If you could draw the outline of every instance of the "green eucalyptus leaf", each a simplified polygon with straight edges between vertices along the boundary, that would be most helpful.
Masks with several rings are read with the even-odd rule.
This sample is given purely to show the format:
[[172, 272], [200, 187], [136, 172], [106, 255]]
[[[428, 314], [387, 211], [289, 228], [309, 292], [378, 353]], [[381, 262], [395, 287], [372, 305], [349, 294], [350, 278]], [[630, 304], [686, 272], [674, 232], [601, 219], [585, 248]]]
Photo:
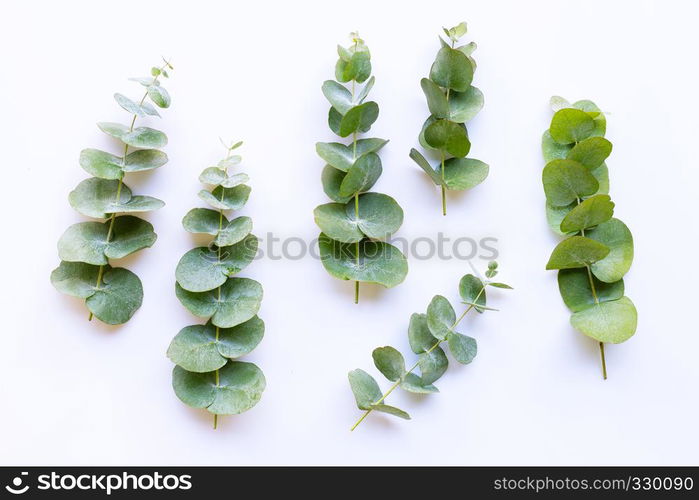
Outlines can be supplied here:
[[168, 108], [171, 103], [171, 99], [169, 94], [166, 89], [158, 85], [152, 85], [147, 88], [147, 92], [149, 97], [158, 107], [163, 108]]
[[570, 144], [560, 144], [554, 141], [550, 134], [549, 130], [546, 130], [542, 137], [542, 149], [544, 160], [547, 164], [553, 160], [562, 159], [566, 159], [569, 152], [572, 148]]
[[400, 352], [391, 346], [386, 346], [384, 347], [376, 348], [372, 353], [372, 358], [377, 369], [389, 380], [394, 382], [398, 380], [402, 377], [406, 370], [404, 358]]
[[164, 165], [168, 160], [168, 156], [164, 152], [154, 149], [142, 149], [128, 154], [125, 159], [125, 163], [123, 167], [123, 172], [131, 172], [144, 171], [154, 169]]
[[339, 83], [332, 80], [326, 80], [322, 86], [322, 91], [324, 95], [336, 111], [337, 111], [342, 115], [346, 114], [353, 106], [353, 102], [352, 95], [348, 89]]
[[555, 207], [546, 202], [546, 215], [549, 226], [555, 233], [562, 236], [567, 234], [561, 230], [561, 222], [572, 209], [578, 205], [576, 201], [569, 205], [561, 207]]
[[471, 84], [473, 77], [473, 67], [467, 56], [461, 51], [447, 47], [442, 47], [438, 53], [436, 59], [431, 68], [430, 73], [430, 79], [442, 88], [447, 88], [461, 92], [466, 91]]
[[356, 104], [362, 103], [366, 98], [373, 87], [375, 82], [375, 77], [372, 76], [366, 83], [359, 93], [358, 92], [353, 101]]
[[370, 409], [376, 411], [389, 414], [406, 420], [410, 420], [410, 415], [406, 412], [396, 407], [388, 405], [381, 403], [383, 404], [374, 404], [370, 406]]
[[107, 122], [101, 122], [97, 124], [102, 131], [120, 140], [126, 144], [138, 148], [161, 148], [167, 144], [167, 137], [163, 132], [147, 127], [137, 127], [132, 130], [125, 126], [117, 123]]
[[212, 290], [224, 284], [228, 278], [244, 269], [254, 258], [257, 252], [258, 240], [254, 235], [250, 234], [234, 245], [214, 248], [200, 247], [194, 248], [183, 255], [176, 268], [176, 278], [179, 285], [184, 289], [191, 292], [203, 292]]
[[[95, 293], [95, 288], [100, 267], [96, 265], [92, 265], [81, 262], [70, 262], [62, 261], [58, 267], [52, 271], [50, 278], [52, 284], [59, 292], [76, 297], [85, 299]], [[105, 270], [111, 269], [108, 265]]]
[[208, 167], [202, 171], [199, 177], [199, 182], [216, 186], [221, 184], [226, 177], [226, 173], [222, 169], [218, 167]]
[[96, 177], [104, 179], [121, 179], [123, 176], [123, 162], [122, 158], [116, 156], [106, 152], [95, 149], [85, 149], [81, 151], [79, 161], [81, 167], [87, 172]]
[[114, 98], [119, 105], [125, 110], [132, 114], [142, 117], [149, 116], [160, 116], [156, 109], [146, 103], [139, 104], [127, 97], [119, 93], [115, 93]]
[[154, 84], [154, 79], [151, 75], [150, 77], [132, 77], [127, 80], [137, 82], [143, 86], [147, 87]]
[[371, 101], [355, 106], [348, 111], [341, 119], [337, 134], [342, 137], [346, 137], [355, 132], [367, 132], [378, 117], [379, 109], [377, 102]]
[[331, 130], [338, 135], [340, 134], [340, 126], [343, 116], [335, 108], [331, 106], [328, 112], [328, 125]]
[[426, 314], [414, 313], [411, 315], [408, 332], [408, 336], [411, 349], [415, 354], [420, 354], [429, 350], [437, 344], [439, 340], [435, 338], [428, 327]]
[[108, 258], [103, 254], [107, 244], [108, 224], [97, 222], [83, 222], [71, 225], [63, 234], [58, 241], [58, 253], [61, 260], [69, 262], [83, 262], [95, 265], [103, 265], [108, 264]]
[[222, 328], [230, 328], [245, 322], [255, 316], [259, 310], [263, 295], [262, 286], [256, 281], [246, 278], [229, 278], [220, 288], [220, 299], [218, 289], [202, 292], [189, 292], [176, 283], [176, 295], [183, 305], [194, 315], [206, 319], [210, 318], [213, 324]]
[[581, 231], [598, 225], [612, 218], [615, 204], [611, 200], [609, 196], [605, 194], [599, 194], [586, 199], [574, 208], [565, 216], [560, 225], [560, 229], [565, 233]]
[[165, 205], [163, 201], [153, 197], [147, 196], [137, 195], [131, 197], [126, 203], [113, 203], [109, 208], [109, 213], [117, 213], [121, 212], [125, 213], [146, 212], [156, 210], [161, 208]]
[[329, 237], [339, 242], [352, 243], [360, 241], [364, 236], [355, 221], [350, 219], [344, 204], [336, 203], [329, 203], [315, 207], [314, 214], [315, 222], [323, 232]]
[[476, 339], [456, 332], [451, 332], [446, 336], [450, 351], [457, 361], [462, 364], [470, 364], [477, 354], [477, 344]]
[[104, 270], [100, 286], [86, 300], [86, 304], [89, 311], [102, 322], [113, 325], [126, 323], [141, 306], [143, 297], [143, 289], [140, 279], [129, 270], [121, 268], [113, 268]]
[[446, 152], [456, 157], [464, 157], [469, 153], [471, 145], [468, 136], [467, 132], [464, 126], [448, 120], [436, 120], [425, 129], [424, 136], [425, 141], [433, 148]]
[[459, 47], [457, 47], [457, 49], [466, 55], [469, 56], [477, 49], [477, 44], [474, 42], [470, 42], [467, 44], [463, 45]]
[[350, 169], [357, 159], [366, 154], [376, 152], [382, 148], [388, 141], [376, 138], [368, 138], [366, 139], [360, 139], [356, 141], [356, 155], [353, 147], [338, 143], [316, 143], [316, 150], [318, 155], [330, 165], [341, 171], [346, 172]]
[[591, 171], [592, 174], [598, 182], [599, 187], [596, 194], [609, 194], [609, 174], [607, 165], [603, 163], [603, 164]]
[[[444, 162], [444, 179], [443, 183], [449, 190], [466, 190], [474, 187], [484, 181], [489, 172], [489, 166], [482, 161], [470, 158], [450, 158]], [[440, 164], [437, 169], [437, 175], [441, 177], [441, 173], [442, 169]]]
[[245, 205], [249, 197], [251, 189], [248, 185], [239, 185], [231, 188], [226, 188], [222, 186], [217, 187], [212, 191], [202, 190], [198, 193], [200, 198], [214, 208], [221, 210], [238, 210]]
[[603, 302], [574, 313], [571, 317], [572, 326], [586, 335], [600, 342], [617, 344], [625, 341], [635, 334], [637, 326], [637, 312], [635, 306], [629, 298], [624, 296], [616, 300]]
[[359, 250], [357, 254], [357, 245], [353, 243], [344, 243], [333, 240], [326, 235], [322, 233], [319, 237], [319, 245], [321, 260], [328, 273], [339, 279], [380, 284], [388, 288], [396, 286], [404, 280], [408, 270], [407, 259], [396, 247], [385, 242], [366, 240], [359, 242]]
[[454, 309], [446, 298], [440, 295], [435, 295], [431, 301], [427, 309], [427, 324], [432, 336], [440, 340], [444, 340], [452, 330], [456, 321], [456, 315]]
[[542, 174], [542, 180], [548, 203], [554, 206], [563, 206], [568, 205], [582, 197], [594, 194], [599, 189], [599, 183], [589, 171], [582, 165], [574, 160], [553, 160], [546, 165]]
[[358, 213], [355, 213], [356, 208], [354, 203], [350, 202], [344, 207], [348, 218], [357, 225], [360, 231], [369, 238], [376, 239], [385, 239], [398, 230], [402, 224], [403, 220], [403, 210], [393, 198], [387, 195], [379, 193], [366, 193], [358, 196]]
[[458, 92], [454, 91], [450, 93], [448, 102], [449, 114], [447, 117], [452, 121], [459, 123], [464, 123], [469, 121], [484, 107], [484, 97], [481, 91], [477, 87], [470, 86], [465, 92]]
[[572, 104], [572, 107], [586, 112], [593, 117], [595, 127], [592, 136], [604, 136], [606, 132], [606, 118], [604, 114], [596, 104], [588, 100], [581, 100]]
[[425, 384], [421, 378], [417, 375], [413, 373], [407, 373], [399, 385], [402, 389], [412, 393], [421, 394], [426, 394], [440, 392], [434, 385], [430, 384]]
[[[605, 283], [588, 274], [588, 270], [584, 268], [578, 268], [576, 269], [564, 269], [559, 271], [558, 276], [558, 283], [560, 292], [564, 302], [569, 309], [573, 312], [577, 312], [596, 304], [597, 301], [604, 302], [615, 300], [621, 298], [624, 294], [624, 284], [623, 279], [613, 283]], [[594, 284], [595, 292], [593, 295], [590, 283], [591, 278]]]
[[353, 165], [349, 168], [340, 185], [338, 194], [342, 197], [353, 196], [358, 193], [368, 191], [376, 183], [382, 172], [382, 167], [380, 157], [375, 153], [367, 153], [356, 160]]
[[442, 180], [440, 174], [432, 167], [424, 156], [420, 152], [413, 148], [412, 148], [409, 155], [417, 164], [430, 178], [436, 185], [442, 185]]
[[219, 212], [210, 209], [200, 208], [194, 208], [185, 215], [182, 221], [182, 225], [187, 232], [194, 233], [201, 233], [213, 235], [218, 235], [220, 225], [224, 226], [228, 224], [228, 220]]
[[262, 319], [254, 315], [251, 319], [230, 328], [221, 328], [219, 332], [218, 350], [222, 356], [232, 359], [238, 358], [253, 351], [264, 337], [265, 325]]
[[434, 349], [428, 352], [421, 353], [418, 358], [418, 362], [421, 372], [421, 378], [425, 384], [432, 384], [437, 380], [445, 373], [448, 366], [448, 360], [442, 348], [440, 347], [435, 347]]
[[233, 174], [226, 177], [221, 183], [224, 188], [233, 188], [244, 184], [249, 181], [249, 176], [244, 173], [236, 173], [238, 174]]
[[612, 151], [612, 143], [603, 137], [589, 137], [575, 145], [567, 154], [567, 158], [578, 162], [590, 170], [593, 170], [601, 166], [610, 155]]
[[369, 410], [373, 404], [381, 398], [382, 394], [377, 382], [373, 377], [366, 372], [360, 369], [356, 369], [348, 373], [349, 382], [356, 401], [357, 407], [362, 410]]
[[336, 79], [341, 82], [347, 82], [354, 80], [359, 83], [361, 83], [368, 79], [371, 73], [371, 68], [370, 55], [368, 51], [357, 51], [352, 54], [349, 61], [346, 61], [341, 57], [336, 66]]
[[219, 415], [230, 415], [243, 413], [256, 405], [259, 401], [266, 385], [266, 380], [261, 370], [252, 363], [237, 361], [229, 361], [224, 367], [219, 370], [217, 383], [215, 372], [201, 373], [190, 372], [179, 366], [175, 366], [173, 373], [173, 388], [179, 399], [189, 406], [197, 408], [205, 408], [211, 413]]
[[347, 196], [345, 197], [340, 195], [339, 190], [346, 173], [330, 165], [326, 165], [322, 171], [321, 178], [323, 189], [327, 196], [334, 201], [343, 204], [348, 202], [353, 196]]
[[631, 232], [623, 222], [613, 217], [585, 234], [590, 238], [604, 245], [609, 248], [609, 252], [606, 257], [595, 262], [591, 267], [592, 272], [599, 280], [610, 283], [620, 280], [627, 273], [631, 266], [634, 254], [633, 238]]
[[69, 194], [69, 201], [71, 206], [77, 211], [83, 215], [95, 218], [107, 218], [109, 213], [113, 213], [113, 208], [119, 194], [118, 200], [123, 204], [129, 201], [132, 197], [131, 191], [124, 183], [119, 190], [119, 181], [96, 178], [88, 178], [79, 183], [77, 187]]
[[552, 96], [550, 99], [550, 105], [553, 111], [556, 112], [562, 109], [571, 107], [571, 104], [567, 100], [562, 97], [558, 96]]
[[[149, 222], [134, 216], [120, 216], [114, 218], [112, 229], [112, 236], [108, 243], [105, 242], [104, 255], [109, 259], [117, 259], [122, 258], [142, 249], [151, 247], [155, 242], [157, 238], [153, 226]], [[107, 228], [108, 224], [104, 222], [103, 226]]]
[[485, 286], [479, 278], [471, 274], [467, 274], [462, 277], [459, 283], [459, 293], [463, 301], [472, 304], [479, 304], [474, 308], [477, 312], [482, 313], [487, 302], [486, 297]]
[[549, 130], [553, 139], [560, 144], [566, 144], [577, 143], [592, 136], [595, 130], [595, 124], [592, 117], [586, 112], [572, 108], [565, 108], [554, 113]]
[[[243, 241], [251, 232], [253, 228], [252, 218], [243, 215], [232, 220], [221, 229], [214, 241], [214, 245], [221, 247], [229, 247]], [[257, 245], [255, 245], [255, 251], [257, 251]]]
[[443, 119], [444, 118], [449, 118], [449, 104], [443, 90], [438, 85], [428, 78], [422, 78], [420, 82], [422, 90], [425, 95], [430, 113], [437, 118]]
[[592, 264], [601, 260], [609, 254], [610, 250], [606, 245], [587, 237], [579, 236], [572, 236], [560, 242], [553, 251], [546, 266], [546, 270], [558, 269], [581, 268]]

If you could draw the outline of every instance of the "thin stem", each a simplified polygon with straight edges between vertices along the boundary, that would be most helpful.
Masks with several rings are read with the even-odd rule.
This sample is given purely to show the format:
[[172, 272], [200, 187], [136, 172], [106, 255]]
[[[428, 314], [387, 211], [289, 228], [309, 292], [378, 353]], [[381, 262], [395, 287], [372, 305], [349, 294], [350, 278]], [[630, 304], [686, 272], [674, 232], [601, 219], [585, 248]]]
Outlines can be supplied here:
[[[356, 154], [357, 152], [357, 133], [355, 129], [352, 136], [353, 165], [357, 158]], [[360, 263], [360, 243], [358, 240], [355, 245], [356, 255], [355, 262], [358, 269]], [[358, 193], [355, 193], [354, 199], [355, 203], [355, 220], [359, 220], [359, 204]], [[355, 281], [355, 296], [354, 300], [355, 304], [359, 304], [359, 290], [360, 286], [359, 281]], [[351, 93], [352, 100], [354, 103], [355, 93], [355, 82], [353, 79]], [[355, 50], [358, 44], [355, 41]]]
[[441, 153], [441, 175], [442, 183], [441, 188], [442, 204], [442, 208], [443, 216], [446, 216], [447, 212], [446, 205], [446, 189], [444, 185], [445, 177], [444, 167], [445, 161], [445, 155], [443, 151]]
[[[405, 376], [413, 372], [419, 365], [419, 359], [410, 368], [384, 393], [380, 399], [372, 404], [375, 405], [382, 403], [401, 383], [404, 380]], [[471, 304], [452, 325], [447, 332], [451, 332], [476, 305]], [[366, 410], [350, 429], [350, 431], [354, 431], [356, 427], [374, 410], [371, 408]], [[436, 340], [438, 341], [423, 353], [425, 354], [429, 354], [441, 344], [444, 340]], [[473, 302], [476, 303], [486, 288], [482, 287]]]

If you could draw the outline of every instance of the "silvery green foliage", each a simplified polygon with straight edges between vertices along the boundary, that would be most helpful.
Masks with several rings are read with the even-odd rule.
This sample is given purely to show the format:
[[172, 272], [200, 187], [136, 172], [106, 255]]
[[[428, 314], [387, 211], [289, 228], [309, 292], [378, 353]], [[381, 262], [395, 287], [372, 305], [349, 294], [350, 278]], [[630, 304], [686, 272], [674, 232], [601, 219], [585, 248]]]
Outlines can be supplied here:
[[377, 283], [389, 288], [398, 285], [404, 280], [408, 270], [407, 259], [397, 248], [384, 241], [401, 227], [403, 220], [403, 210], [393, 198], [385, 194], [369, 192], [382, 174], [382, 165], [378, 152], [388, 141], [376, 138], [358, 138], [358, 134], [368, 132], [380, 112], [376, 102], [366, 100], [375, 80], [371, 73], [370, 52], [363, 40], [354, 32], [351, 45], [347, 48], [338, 45], [339, 58], [336, 65], [336, 80], [325, 81], [322, 86], [323, 93], [331, 105], [328, 117], [329, 128], [340, 137], [352, 137], [348, 146], [340, 142], [316, 143], [316, 152], [326, 163], [321, 175], [324, 191], [333, 202], [318, 206], [314, 211], [315, 222], [322, 231], [319, 237], [319, 247], [322, 262], [328, 273], [339, 279], [355, 281], [355, 302], [359, 302], [359, 282]]
[[96, 149], [84, 149], [80, 154], [79, 162], [81, 167], [93, 176], [81, 182], [68, 196], [72, 207], [81, 214], [101, 221], [80, 222], [69, 227], [58, 241], [58, 252], [62, 262], [51, 274], [52, 285], [61, 292], [84, 299], [90, 312], [90, 320], [94, 316], [107, 324], [122, 324], [129, 320], [142, 304], [143, 290], [140, 279], [128, 269], [111, 267], [109, 259], [119, 259], [153, 245], [157, 237], [151, 224], [133, 214], [159, 209], [164, 205], [162, 201], [149, 196], [135, 195], [124, 182], [126, 173], [156, 169], [168, 161], [167, 155], [159, 149], [167, 144], [167, 137], [163, 132], [146, 126], [136, 126], [137, 118], [160, 117], [156, 108], [169, 108], [171, 100], [167, 90], [161, 85], [161, 79], [169, 77], [168, 70], [173, 68], [166, 60], [162, 66], [151, 68], [151, 76], [131, 79], [145, 87], [144, 94], [138, 102], [118, 93], [113, 95], [117, 104], [131, 115], [128, 125], [110, 122], [97, 123], [101, 131], [117, 140], [122, 146], [121, 151], [116, 154]]
[[[398, 350], [390, 346], [376, 348], [372, 354], [375, 366], [393, 385], [384, 393], [371, 375], [359, 368], [348, 373], [350, 386], [355, 398], [358, 409], [365, 411], [350, 430], [354, 430], [372, 411], [387, 413], [405, 419], [410, 419], [409, 413], [385, 403], [387, 398], [398, 386], [408, 392], [422, 394], [439, 392], [434, 383], [447, 371], [448, 359], [442, 344], [446, 344], [454, 359], [461, 364], [469, 364], [477, 355], [477, 344], [474, 338], [458, 333], [455, 329], [464, 317], [472, 310], [482, 313], [496, 310], [486, 306], [486, 287], [512, 289], [509, 285], [491, 280], [498, 274], [497, 263], [493, 261], [489, 263], [484, 280], [472, 274], [463, 275], [459, 283], [459, 295], [466, 308], [458, 318], [454, 309], [449, 300], [440, 295], [434, 296], [425, 313], [415, 313], [411, 316], [408, 329], [408, 340], [412, 351], [417, 356], [417, 360], [410, 368], [406, 368], [405, 358]], [[419, 367], [420, 373], [414, 373]]]
[[193, 314], [206, 320], [206, 324], [198, 324], [185, 327], [174, 337], [166, 354], [176, 365], [173, 371], [173, 387], [177, 396], [188, 406], [205, 409], [214, 414], [214, 429], [219, 415], [239, 414], [252, 408], [260, 399], [266, 383], [263, 373], [255, 364], [237, 360], [257, 347], [264, 334], [265, 324], [257, 315], [263, 296], [262, 286], [255, 280], [235, 276], [253, 260], [257, 252], [258, 240], [252, 233], [252, 220], [244, 215], [229, 220], [225, 212], [242, 208], [247, 201], [251, 190], [247, 183], [248, 175], [229, 171], [240, 163], [241, 157], [232, 152], [243, 143], [239, 142], [227, 148], [227, 156], [215, 166], [204, 169], [199, 178], [202, 183], [212, 187], [199, 192], [199, 197], [212, 208], [194, 208], [185, 215], [182, 222], [185, 230], [191, 233], [209, 234], [213, 237], [209, 246], [193, 248], [181, 258], [176, 269], [176, 295], [184, 306]]
[[462, 23], [452, 28], [443, 30], [449, 41], [445, 41], [440, 37], [441, 47], [430, 70], [429, 78], [422, 78], [421, 86], [426, 98], [430, 115], [424, 123], [419, 136], [419, 142], [426, 150], [438, 152], [439, 163], [434, 167], [417, 149], [411, 149], [410, 156], [437, 186], [441, 186], [443, 215], [446, 215], [446, 190], [467, 190], [479, 184], [488, 176], [489, 166], [482, 161], [465, 157], [470, 153], [471, 145], [465, 123], [473, 118], [483, 108], [484, 98], [482, 92], [471, 83], [477, 66], [471, 54], [477, 48], [474, 42], [459, 46], [455, 46], [461, 37], [467, 33], [466, 23]]
[[606, 130], [606, 117], [592, 101], [584, 100], [571, 104], [561, 97], [553, 96], [551, 102], [554, 112], [550, 127], [543, 135], [542, 147], [545, 164], [542, 179], [547, 201], [546, 210], [549, 226], [558, 234], [565, 237], [554, 249], [546, 268], [559, 271], [558, 282], [563, 300], [572, 312], [571, 321], [574, 328], [599, 342], [603, 369], [603, 377], [607, 376], [604, 354], [604, 343], [621, 343], [633, 336], [637, 326], [637, 312], [633, 303], [624, 294], [623, 277], [631, 267], [634, 252], [631, 232], [621, 220], [613, 217], [615, 205], [609, 195], [609, 175], [605, 160], [611, 155], [612, 143], [604, 138]]

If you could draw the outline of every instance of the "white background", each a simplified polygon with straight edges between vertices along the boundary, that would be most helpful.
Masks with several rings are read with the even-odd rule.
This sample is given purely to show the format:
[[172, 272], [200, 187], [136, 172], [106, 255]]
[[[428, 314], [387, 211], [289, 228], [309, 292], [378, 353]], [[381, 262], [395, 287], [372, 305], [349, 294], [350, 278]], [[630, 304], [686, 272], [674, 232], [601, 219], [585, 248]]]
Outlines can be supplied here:
[[[697, 135], [697, 9], [690, 1], [588, 1], [286, 2], [150, 2], [16, 2], [5, 5], [0, 23], [2, 138], [2, 342], [0, 350], [0, 464], [696, 464], [699, 460], [696, 265]], [[469, 367], [453, 365], [438, 384], [442, 393], [424, 398], [395, 393], [388, 400], [412, 413], [412, 422], [372, 414], [353, 434], [348, 429], [358, 415], [345, 374], [357, 366], [376, 374], [370, 350], [389, 343], [409, 354], [406, 332], [410, 313], [424, 310], [434, 293], [457, 300], [457, 282], [470, 269], [468, 262], [412, 259], [405, 283], [388, 291], [363, 286], [360, 306], [353, 305], [353, 284], [330, 278], [317, 260], [258, 260], [242, 273], [263, 283], [266, 294], [260, 314], [268, 326], [264, 342], [248, 358], [263, 367], [269, 385], [258, 407], [240, 416], [224, 418], [214, 433], [210, 414], [184, 406], [170, 389], [172, 364], [164, 355], [170, 340], [183, 326], [197, 322], [174, 296], [174, 269], [179, 258], [195, 241], [181, 229], [180, 218], [199, 202], [197, 174], [224, 154], [217, 138], [243, 139], [244, 170], [252, 176], [253, 195], [243, 213], [253, 216], [258, 236], [315, 238], [312, 208], [327, 201], [318, 178], [324, 163], [315, 155], [314, 142], [335, 140], [326, 123], [327, 104], [320, 91], [322, 81], [333, 76], [336, 43], [348, 44], [347, 33], [357, 28], [371, 49], [376, 84], [371, 95], [382, 111], [370, 134], [392, 140], [381, 152], [385, 172], [374, 189], [394, 196], [405, 209], [405, 223], [396, 236], [497, 237], [502, 279], [517, 290], [493, 293], [490, 302], [501, 311], [467, 319], [462, 330], [479, 339], [479, 355]], [[128, 119], [110, 96], [116, 91], [138, 98], [142, 89], [125, 78], [144, 74], [165, 55], [170, 56], [176, 68], [167, 86], [174, 102], [154, 124], [168, 133], [170, 163], [159, 170], [126, 179], [135, 192], [163, 198], [168, 206], [149, 216], [160, 236], [155, 246], [120, 263], [140, 275], [146, 291], [143, 306], [128, 324], [116, 328], [89, 321], [82, 302], [55, 292], [48, 279], [58, 260], [55, 243], [67, 226], [82, 219], [68, 206], [67, 193], [87, 175], [76, 162], [82, 147], [115, 148], [94, 123]], [[626, 279], [627, 293], [639, 308], [639, 329], [628, 343], [607, 348], [609, 380], [602, 382], [596, 343], [571, 329], [552, 273], [543, 268], [557, 240], [545, 223], [539, 140], [551, 117], [548, 101], [551, 94], [595, 100], [609, 115], [611, 194], [636, 240], [636, 261]], [[437, 50], [440, 29], [463, 20], [470, 24], [465, 40], [478, 42], [475, 84], [485, 92], [486, 107], [469, 125], [473, 156], [492, 165], [489, 179], [469, 193], [449, 196], [449, 216], [441, 217], [438, 192], [407, 156], [428, 111], [418, 81], [427, 73]]]

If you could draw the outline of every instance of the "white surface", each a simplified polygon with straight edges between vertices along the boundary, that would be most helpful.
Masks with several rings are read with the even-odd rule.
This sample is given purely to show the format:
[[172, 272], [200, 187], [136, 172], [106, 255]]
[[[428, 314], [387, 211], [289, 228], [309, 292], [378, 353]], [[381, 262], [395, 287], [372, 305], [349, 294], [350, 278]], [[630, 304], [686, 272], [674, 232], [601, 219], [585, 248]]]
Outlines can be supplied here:
[[[99, 2], [61, 3], [28, 1], [5, 6], [0, 24], [3, 70], [0, 86], [2, 116], [3, 341], [0, 353], [0, 464], [695, 464], [699, 461], [696, 284], [697, 117], [696, 6], [689, 2], [648, 1], [588, 2], [363, 2], [199, 2], [195, 5], [161, 1], [120, 1], [118, 7]], [[260, 404], [243, 416], [223, 418], [219, 432], [212, 432], [209, 414], [183, 406], [170, 388], [171, 363], [163, 354], [178, 329], [195, 322], [174, 296], [174, 268], [181, 255], [194, 244], [179, 220], [198, 200], [198, 173], [223, 154], [217, 137], [244, 138], [244, 168], [252, 176], [253, 195], [244, 212], [254, 218], [257, 235], [316, 237], [311, 209], [326, 200], [318, 178], [323, 164], [314, 151], [314, 142], [335, 140], [326, 123], [327, 104], [320, 91], [322, 81], [333, 76], [335, 45], [357, 28], [371, 49], [377, 82], [371, 95], [382, 111], [370, 135], [392, 140], [382, 152], [384, 173], [375, 189], [393, 195], [405, 209], [405, 223], [397, 236], [497, 237], [502, 279], [516, 286], [514, 293], [492, 293], [491, 302], [502, 311], [469, 319], [464, 329], [479, 340], [479, 357], [468, 367], [452, 365], [439, 384], [441, 394], [419, 399], [397, 393], [389, 399], [413, 414], [411, 423], [373, 414], [354, 434], [347, 431], [358, 415], [345, 376], [357, 366], [375, 373], [370, 354], [375, 346], [391, 344], [406, 352], [408, 315], [425, 309], [434, 293], [457, 299], [456, 282], [470, 267], [462, 261], [414, 260], [405, 284], [383, 293], [363, 286], [360, 306], [352, 304], [352, 284], [333, 280], [316, 260], [258, 260], [242, 274], [262, 281], [266, 292], [261, 315], [268, 325], [265, 340], [250, 357], [265, 370], [269, 386]], [[160, 236], [155, 246], [122, 263], [140, 276], [146, 289], [143, 306], [129, 323], [117, 329], [88, 321], [84, 305], [53, 290], [48, 275], [58, 263], [55, 244], [65, 227], [82, 219], [68, 205], [67, 194], [86, 174], [76, 162], [82, 147], [113, 147], [93, 124], [98, 121], [126, 119], [110, 96], [117, 91], [136, 97], [141, 88], [125, 79], [145, 73], [161, 54], [171, 56], [176, 69], [168, 84], [174, 104], [155, 125], [168, 133], [170, 164], [150, 175], [130, 176], [127, 181], [136, 191], [164, 199], [168, 206], [149, 217]], [[610, 380], [602, 382], [596, 343], [571, 329], [552, 274], [543, 267], [557, 240], [544, 221], [539, 139], [550, 118], [550, 95], [593, 99], [609, 114], [611, 194], [636, 240], [636, 261], [626, 280], [627, 292], [641, 312], [638, 333], [628, 343], [607, 348]], [[474, 156], [492, 165], [488, 181], [464, 196], [450, 196], [448, 218], [439, 215], [439, 195], [407, 156], [427, 112], [419, 82], [437, 53], [439, 28], [465, 20], [469, 23], [468, 39], [478, 42], [476, 84], [486, 94], [486, 108], [469, 124]]]

